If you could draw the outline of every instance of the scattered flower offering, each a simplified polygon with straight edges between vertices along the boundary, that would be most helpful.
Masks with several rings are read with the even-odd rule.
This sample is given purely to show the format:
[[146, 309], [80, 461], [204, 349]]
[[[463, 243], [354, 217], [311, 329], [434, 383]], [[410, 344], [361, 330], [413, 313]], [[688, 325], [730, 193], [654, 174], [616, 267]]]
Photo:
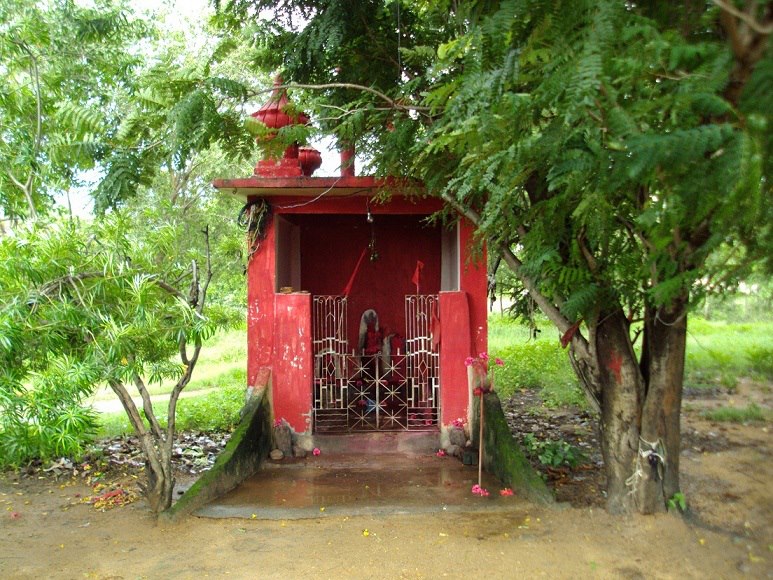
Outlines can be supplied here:
[[446, 452], [442, 449], [440, 449], [436, 452], [436, 456], [439, 457], [444, 457], [446, 456]]
[[315, 447], [312, 452], [312, 453], [314, 456], [318, 456], [321, 454], [321, 450], [320, 449]]
[[513, 496], [514, 494], [513, 490], [510, 488], [505, 488], [501, 490], [500, 491], [500, 495], [503, 496]]
[[486, 497], [490, 495], [488, 491], [484, 488], [477, 484], [476, 484], [474, 485], [473, 485], [471, 490], [474, 495], [478, 495], [482, 497]]

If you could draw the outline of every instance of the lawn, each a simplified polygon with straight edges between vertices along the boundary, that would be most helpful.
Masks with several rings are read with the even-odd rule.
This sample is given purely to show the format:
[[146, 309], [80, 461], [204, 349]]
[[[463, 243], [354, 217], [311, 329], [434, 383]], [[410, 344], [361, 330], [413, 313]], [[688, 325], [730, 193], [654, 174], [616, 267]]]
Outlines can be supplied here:
[[[557, 331], [546, 321], [539, 323], [541, 330], [534, 338], [530, 329], [514, 320], [496, 314], [489, 317], [489, 349], [491, 356], [503, 359], [506, 366], [496, 368], [496, 388], [504, 398], [521, 389], [539, 389], [543, 401], [548, 408], [569, 405], [585, 406], [585, 401], [568, 360], [566, 351], [560, 347]], [[685, 382], [685, 388], [734, 388], [740, 377], [747, 376], [760, 380], [773, 380], [773, 322], [737, 323], [714, 321], [693, 317], [689, 321]], [[246, 332], [244, 327], [220, 333], [205, 345], [191, 382], [184, 392], [200, 394], [181, 399], [178, 408], [178, 428], [183, 429], [229, 429], [237, 419], [246, 383]], [[100, 436], [109, 436], [131, 431], [124, 412], [102, 413]], [[168, 394], [172, 388], [172, 383], [151, 386], [152, 395]], [[96, 395], [96, 401], [115, 397], [111, 391], [103, 389]], [[165, 415], [165, 401], [153, 405]]]
[[[505, 360], [507, 366], [497, 370], [496, 388], [505, 398], [520, 388], [539, 388], [546, 406], [559, 406], [569, 404], [584, 404], [584, 400], [564, 349], [560, 347], [557, 331], [546, 320], [538, 324], [542, 330], [535, 339], [529, 329], [513, 320], [495, 314], [489, 318], [489, 350], [491, 355]], [[763, 381], [773, 380], [773, 322], [733, 323], [722, 321], [710, 321], [697, 317], [689, 319], [685, 376], [685, 388], [717, 388], [734, 389], [739, 379], [744, 376]]]
[[[246, 385], [246, 331], [243, 327], [219, 333], [204, 345], [191, 382], [186, 386], [177, 408], [177, 429], [182, 430], [230, 430], [238, 420], [240, 410], [244, 402], [244, 392]], [[100, 413], [100, 430], [97, 437], [110, 437], [133, 432], [125, 413], [121, 411]], [[157, 417], [165, 424], [168, 395], [174, 386], [174, 382], [168, 381], [161, 384], [148, 385], [154, 400], [153, 406]], [[94, 397], [95, 402], [115, 399], [114, 392], [104, 387]]]

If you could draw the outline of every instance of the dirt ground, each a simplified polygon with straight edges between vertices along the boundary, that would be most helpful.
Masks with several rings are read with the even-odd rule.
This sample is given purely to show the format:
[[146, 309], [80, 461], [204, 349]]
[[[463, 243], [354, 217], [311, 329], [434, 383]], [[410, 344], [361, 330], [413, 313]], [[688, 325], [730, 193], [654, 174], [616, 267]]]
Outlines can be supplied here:
[[[666, 515], [627, 518], [611, 516], [602, 511], [603, 493], [593, 449], [592, 429], [585, 418], [568, 411], [553, 411], [547, 422], [561, 428], [563, 435], [588, 443], [589, 463], [577, 469], [547, 475], [565, 502], [556, 507], [538, 507], [516, 498], [509, 510], [493, 513], [451, 513], [354, 517], [321, 515], [316, 519], [279, 521], [189, 518], [176, 525], [156, 523], [141, 500], [102, 511], [98, 508], [133, 497], [104, 491], [115, 489], [134, 490], [132, 471], [116, 472], [105, 479], [94, 477], [96, 466], [74, 477], [40, 472], [34, 475], [6, 474], [0, 478], [0, 578], [197, 578], [230, 576], [236, 578], [429, 578], [449, 577], [488, 578], [773, 578], [773, 498], [770, 424], [719, 424], [706, 421], [700, 414], [703, 409], [724, 405], [745, 406], [748, 400], [770, 410], [773, 397], [770, 386], [745, 382], [733, 394], [714, 392], [707, 396], [686, 396], [683, 425], [682, 484], [689, 508], [686, 516]], [[108, 486], [94, 490], [89, 484], [98, 481]], [[95, 494], [103, 496], [101, 504], [93, 504]]]

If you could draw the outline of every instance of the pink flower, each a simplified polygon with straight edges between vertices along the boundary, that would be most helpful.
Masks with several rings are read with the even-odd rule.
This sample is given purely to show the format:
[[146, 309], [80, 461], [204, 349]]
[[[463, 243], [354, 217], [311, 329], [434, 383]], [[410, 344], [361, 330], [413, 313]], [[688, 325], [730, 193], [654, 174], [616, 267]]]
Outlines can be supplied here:
[[439, 457], [444, 457], [446, 456], [446, 452], [442, 449], [440, 449], [436, 452], [436, 456]]
[[500, 495], [503, 496], [513, 496], [514, 494], [513, 490], [510, 488], [505, 488], [501, 490], [500, 491]]
[[315, 456], [319, 456], [321, 453], [320, 449], [315, 447], [312, 452], [313, 455]]
[[460, 417], [452, 421], [452, 425], [457, 428], [464, 428], [466, 421], [465, 419]]
[[477, 484], [475, 484], [474, 486], [473, 484], [471, 491], [474, 495], [478, 495], [482, 497], [484, 497], [489, 496], [489, 492], [484, 488]]
[[284, 422], [284, 419], [280, 418], [279, 418], [274, 421], [274, 427], [277, 428], [282, 426]]
[[468, 367], [473, 365], [474, 364], [474, 360], [473, 357], [467, 357], [464, 362], [465, 366], [467, 366]]
[[503, 366], [505, 365], [504, 361], [500, 358], [497, 357], [495, 360], [495, 364], [499, 366]]
[[479, 354], [479, 358], [483, 361], [486, 362], [489, 360], [489, 356], [487, 352], [482, 352]]

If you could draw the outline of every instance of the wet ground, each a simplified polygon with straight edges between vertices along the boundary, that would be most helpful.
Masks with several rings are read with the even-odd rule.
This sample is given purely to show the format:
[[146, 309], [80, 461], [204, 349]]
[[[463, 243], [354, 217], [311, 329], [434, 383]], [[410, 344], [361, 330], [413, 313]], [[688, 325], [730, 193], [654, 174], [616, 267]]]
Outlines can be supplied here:
[[517, 497], [499, 495], [501, 486], [496, 478], [483, 472], [482, 486], [491, 494], [485, 498], [471, 493], [472, 486], [478, 483], [478, 466], [466, 466], [456, 458], [436, 455], [439, 434], [385, 433], [335, 437], [319, 436], [315, 440], [321, 452], [319, 456], [266, 462], [261, 470], [227, 495], [199, 510], [196, 515], [208, 517], [239, 517], [253, 519], [291, 519], [388, 514], [478, 511], [509, 509], [517, 504]]

